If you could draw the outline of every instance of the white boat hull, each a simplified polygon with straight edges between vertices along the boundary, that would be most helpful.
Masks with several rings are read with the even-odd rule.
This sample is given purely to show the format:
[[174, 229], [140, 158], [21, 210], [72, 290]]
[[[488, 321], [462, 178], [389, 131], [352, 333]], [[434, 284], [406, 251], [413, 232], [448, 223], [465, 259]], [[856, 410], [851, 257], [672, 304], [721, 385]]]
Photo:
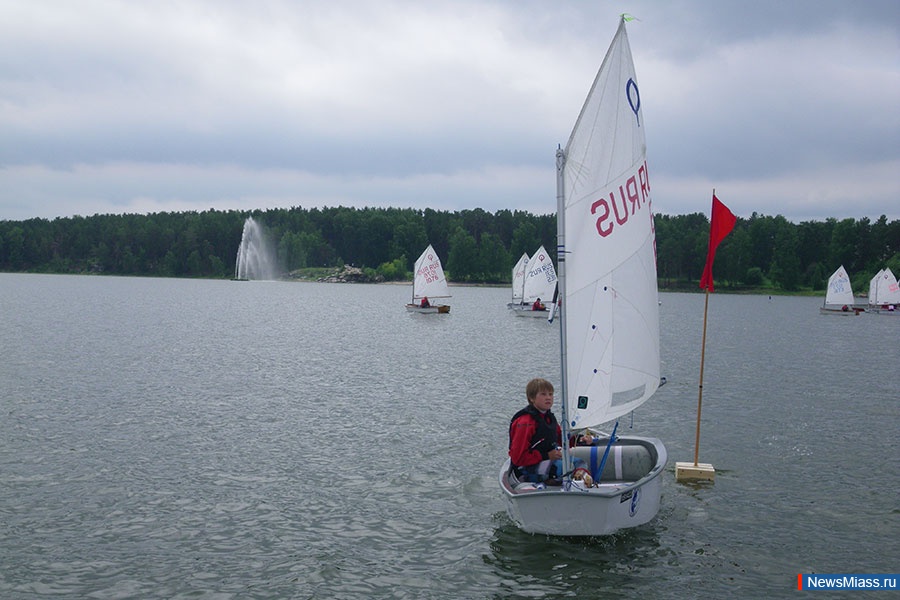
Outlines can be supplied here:
[[445, 314], [450, 312], [450, 305], [434, 305], [424, 308], [416, 304], [406, 304], [407, 311], [411, 312], [427, 314]]
[[532, 318], [542, 318], [546, 320], [549, 318], [550, 312], [546, 310], [542, 311], [536, 311], [528, 308], [526, 309], [522, 309], [514, 310], [515, 315], [519, 317]]
[[848, 316], [854, 316], [866, 311], [862, 308], [851, 306], [823, 306], [819, 308], [821, 314]]
[[[596, 487], [584, 488], [576, 481], [574, 485], [550, 486], [540, 490], [531, 484], [518, 484], [509, 474], [509, 460], [505, 461], [499, 473], [499, 483], [506, 502], [509, 516], [525, 532], [564, 536], [601, 536], [645, 524], [657, 515], [660, 504], [662, 475], [667, 459], [667, 453], [661, 441], [655, 438], [619, 437], [615, 445], [640, 445], [647, 449], [655, 459], [649, 472], [633, 481], [621, 480], [607, 482], [605, 467], [604, 477]], [[606, 445], [604, 441], [598, 447], [602, 453]], [[616, 469], [613, 464], [606, 467]]]

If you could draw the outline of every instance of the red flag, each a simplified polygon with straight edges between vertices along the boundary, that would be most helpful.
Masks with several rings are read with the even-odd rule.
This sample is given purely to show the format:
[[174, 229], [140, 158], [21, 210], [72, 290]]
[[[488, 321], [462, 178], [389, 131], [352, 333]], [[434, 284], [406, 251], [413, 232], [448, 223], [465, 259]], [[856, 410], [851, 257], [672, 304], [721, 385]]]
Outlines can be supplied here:
[[714, 291], [712, 269], [716, 250], [721, 241], [732, 231], [736, 222], [736, 218], [726, 206], [713, 194], [710, 227], [709, 242], [706, 263], [700, 283], [700, 288]]

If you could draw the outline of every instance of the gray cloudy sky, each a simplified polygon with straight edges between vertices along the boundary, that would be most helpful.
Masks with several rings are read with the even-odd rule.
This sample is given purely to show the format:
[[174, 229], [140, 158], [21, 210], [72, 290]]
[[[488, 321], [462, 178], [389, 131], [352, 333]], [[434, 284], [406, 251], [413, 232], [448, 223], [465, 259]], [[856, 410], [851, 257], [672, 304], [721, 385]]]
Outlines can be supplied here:
[[900, 218], [900, 3], [895, 0], [631, 0], [627, 1], [223, 0], [0, 0], [0, 219], [168, 211], [319, 206], [516, 209], [542, 214], [555, 212], [555, 148], [565, 143], [623, 11], [639, 18], [627, 25], [643, 103], [655, 213], [709, 213], [712, 189], [739, 216], [780, 214], [795, 222], [828, 218]]

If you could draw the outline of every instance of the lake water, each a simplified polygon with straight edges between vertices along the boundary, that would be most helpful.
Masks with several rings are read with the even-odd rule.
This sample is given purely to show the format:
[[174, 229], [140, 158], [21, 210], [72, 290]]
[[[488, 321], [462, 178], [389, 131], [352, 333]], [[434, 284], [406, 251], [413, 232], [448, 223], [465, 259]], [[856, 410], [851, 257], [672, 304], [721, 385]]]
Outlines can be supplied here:
[[523, 404], [526, 380], [539, 375], [559, 383], [558, 325], [507, 314], [507, 289], [454, 287], [449, 316], [407, 314], [409, 286], [254, 282], [0, 274], [0, 598], [600, 598], [605, 596], [655, 598], [795, 597], [797, 573], [897, 573], [900, 569], [900, 456], [897, 376], [900, 315], [820, 316], [817, 298], [712, 295], [710, 302], [699, 459], [717, 467], [715, 485], [675, 483], [674, 462], [693, 460], [703, 309], [702, 294], [661, 294], [662, 371], [669, 383], [630, 419], [622, 420], [619, 432], [660, 437], [669, 450], [660, 514], [648, 525], [602, 539], [558, 539], [521, 533], [506, 516], [495, 475], [506, 453], [508, 419]]

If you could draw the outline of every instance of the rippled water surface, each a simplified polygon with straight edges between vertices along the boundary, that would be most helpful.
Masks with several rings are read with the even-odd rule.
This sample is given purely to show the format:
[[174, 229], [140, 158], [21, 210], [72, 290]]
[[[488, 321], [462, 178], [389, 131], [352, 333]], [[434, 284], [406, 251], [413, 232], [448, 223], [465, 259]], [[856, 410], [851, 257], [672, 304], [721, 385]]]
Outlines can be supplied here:
[[407, 314], [408, 286], [210, 281], [0, 274], [0, 598], [543, 598], [620, 596], [654, 598], [793, 597], [798, 573], [896, 573], [900, 569], [897, 350], [900, 316], [820, 317], [816, 298], [714, 295], [711, 299], [704, 383], [700, 461], [713, 463], [719, 475], [714, 485], [676, 484], [673, 462], [693, 460], [704, 296], [661, 294], [663, 372], [670, 382], [619, 429], [662, 438], [670, 453], [659, 517], [644, 527], [603, 539], [557, 539], [521, 533], [507, 518], [495, 477], [506, 451], [508, 418], [524, 403], [524, 384], [535, 375], [558, 381], [557, 325], [507, 314], [508, 289], [453, 287], [452, 313], [445, 316]]

